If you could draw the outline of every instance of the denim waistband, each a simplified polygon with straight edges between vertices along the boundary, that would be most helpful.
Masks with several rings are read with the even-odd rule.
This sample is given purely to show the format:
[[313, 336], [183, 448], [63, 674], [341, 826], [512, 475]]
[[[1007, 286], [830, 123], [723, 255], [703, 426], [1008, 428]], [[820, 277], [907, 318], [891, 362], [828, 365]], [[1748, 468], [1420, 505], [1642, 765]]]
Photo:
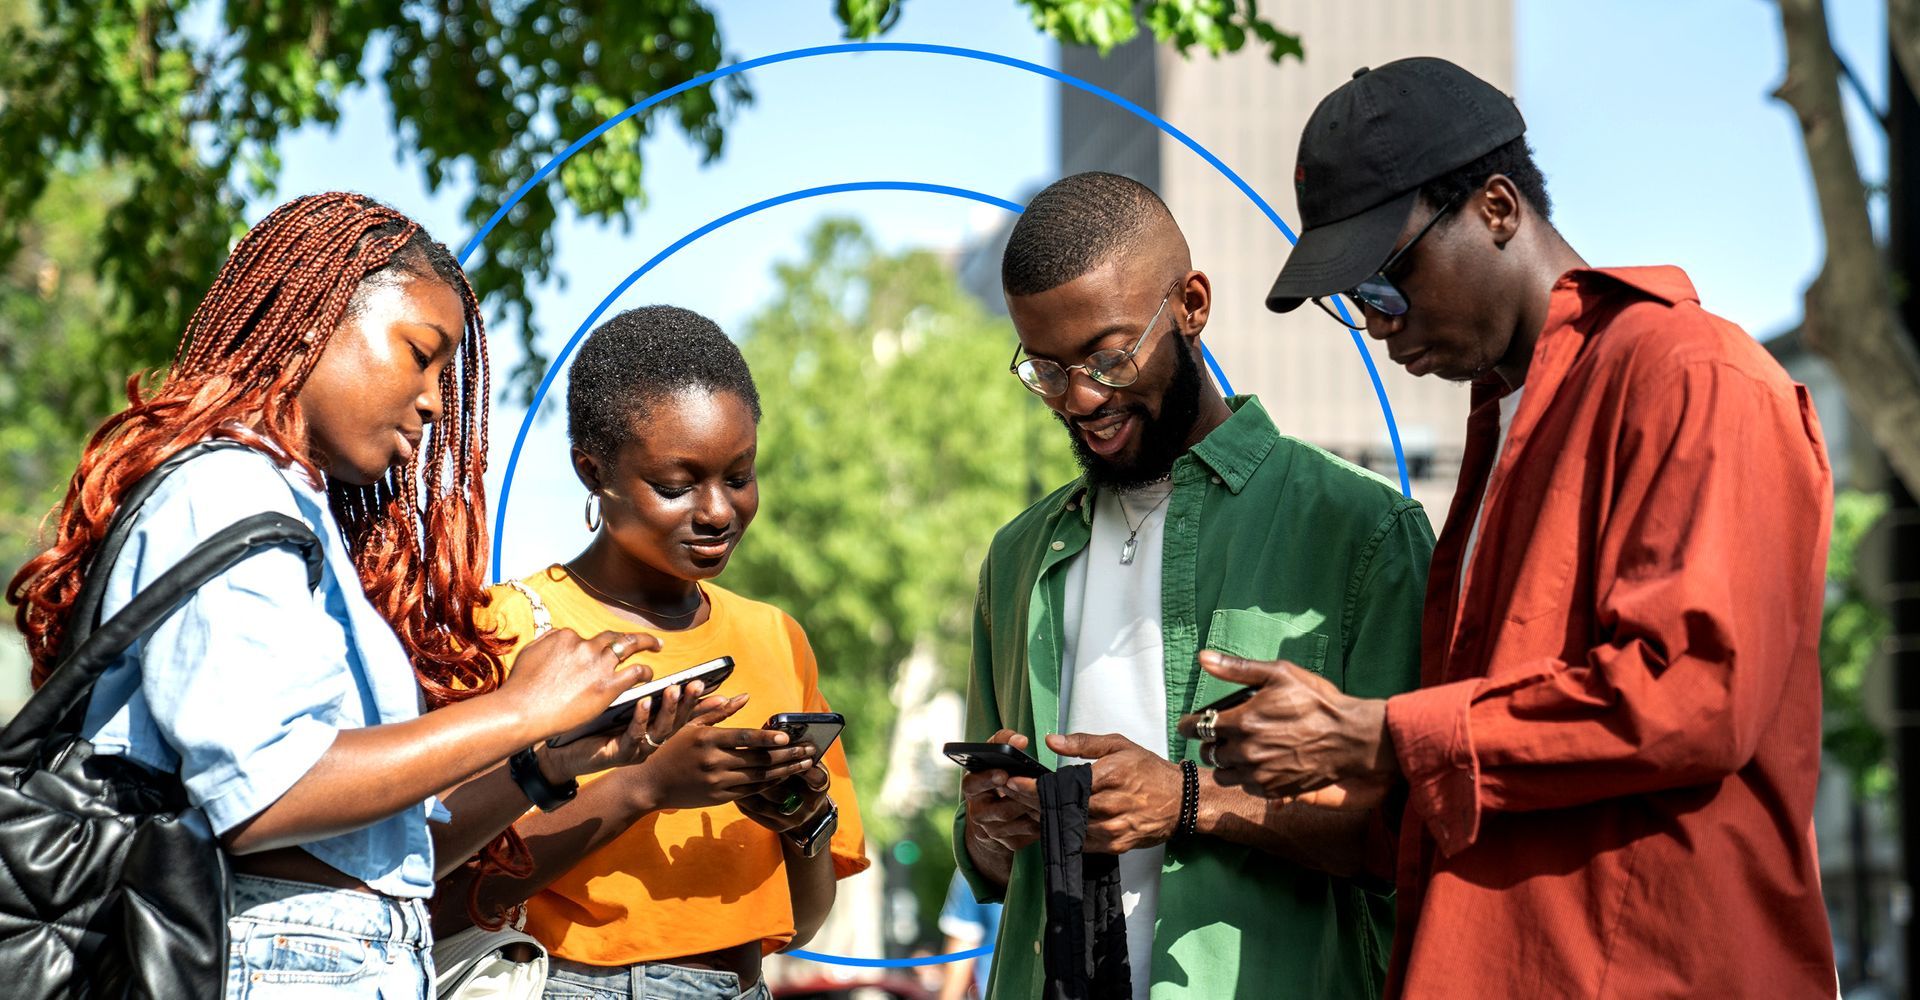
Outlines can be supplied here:
[[428, 911], [424, 899], [403, 899], [300, 882], [236, 873], [231, 878], [232, 917], [262, 923], [288, 924], [326, 929], [372, 941], [386, 941], [396, 946], [425, 949], [431, 945]]
[[595, 966], [555, 957], [550, 959], [550, 973], [561, 973], [573, 980], [608, 984], [616, 993], [630, 990], [633, 997], [663, 995], [677, 997], [729, 1000], [744, 994], [739, 977], [735, 973], [661, 963], [644, 963], [627, 966]]

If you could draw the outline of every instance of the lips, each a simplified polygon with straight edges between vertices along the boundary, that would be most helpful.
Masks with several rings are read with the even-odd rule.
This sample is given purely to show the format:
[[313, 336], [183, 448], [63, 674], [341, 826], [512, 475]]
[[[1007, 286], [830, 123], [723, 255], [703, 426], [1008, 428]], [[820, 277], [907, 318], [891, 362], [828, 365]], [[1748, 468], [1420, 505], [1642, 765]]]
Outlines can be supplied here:
[[397, 452], [400, 463], [411, 463], [417, 454], [421, 439], [421, 435], [417, 433], [412, 434], [396, 429], [395, 434], [397, 441]]
[[1090, 451], [1102, 457], [1111, 457], [1124, 449], [1134, 436], [1138, 423], [1136, 416], [1129, 412], [1122, 412], [1091, 419], [1074, 421], [1074, 427], [1081, 440]]
[[726, 556], [737, 541], [738, 535], [730, 534], [716, 538], [684, 541], [683, 545], [697, 558], [706, 559], [717, 559]]

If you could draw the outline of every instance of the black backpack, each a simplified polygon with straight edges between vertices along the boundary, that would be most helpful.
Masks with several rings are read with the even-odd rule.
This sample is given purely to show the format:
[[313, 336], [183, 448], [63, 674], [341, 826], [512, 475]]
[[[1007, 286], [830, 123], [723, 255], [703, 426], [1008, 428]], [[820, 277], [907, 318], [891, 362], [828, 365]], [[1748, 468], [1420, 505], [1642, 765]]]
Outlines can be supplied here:
[[224, 990], [227, 965], [227, 858], [217, 841], [185, 820], [190, 804], [178, 774], [160, 773], [114, 755], [99, 754], [79, 735], [94, 684], [119, 655], [181, 606], [199, 587], [261, 548], [294, 546], [305, 556], [310, 590], [322, 579], [320, 542], [304, 522], [273, 511], [250, 516], [207, 538], [105, 623], [98, 620], [108, 577], [131, 529], [134, 514], [163, 478], [196, 455], [238, 443], [215, 441], [188, 446], [137, 483], [123, 500], [72, 608], [59, 662], [44, 684], [0, 735], [0, 964], [8, 997], [218, 997]]

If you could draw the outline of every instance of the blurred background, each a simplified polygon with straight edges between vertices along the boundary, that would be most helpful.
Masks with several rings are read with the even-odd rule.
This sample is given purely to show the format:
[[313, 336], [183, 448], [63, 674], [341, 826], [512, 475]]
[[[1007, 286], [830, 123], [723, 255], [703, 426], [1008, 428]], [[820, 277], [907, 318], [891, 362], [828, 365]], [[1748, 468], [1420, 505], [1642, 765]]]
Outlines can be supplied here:
[[[1828, 749], [1816, 826], [1844, 995], [1905, 996], [1915, 928], [1907, 882], [1920, 815], [1898, 778], [1914, 751], [1920, 658], [1920, 367], [1914, 341], [1915, 196], [1920, 196], [1920, 0], [1630, 0], [1600, 5], [1531, 0], [1054, 0], [645, 0], [629, 4], [107, 0], [0, 0], [0, 562], [9, 575], [27, 558], [91, 428], [123, 400], [127, 376], [161, 367], [233, 239], [287, 196], [332, 188], [365, 191], [413, 215], [456, 250], [550, 157], [628, 105], [726, 64], [849, 39], [965, 46], [1060, 70], [1123, 96], [1180, 128], [1244, 178], [1291, 224], [1293, 154], [1307, 114], [1356, 68], [1416, 54], [1449, 57], [1517, 96], [1560, 229], [1596, 265], [1676, 263], [1689, 271], [1707, 308], [1740, 323], [1816, 393], [1839, 489], [1824, 640]], [[663, 301], [707, 312], [742, 344], [763, 391], [762, 511], [721, 583], [789, 610], [812, 636], [828, 697], [851, 723], [845, 738], [878, 864], [849, 882], [814, 951], [867, 958], [927, 956], [974, 945], [983, 917], [948, 899], [957, 772], [937, 751], [960, 733], [972, 593], [980, 558], [995, 528], [1074, 473], [1064, 432], [1003, 368], [1015, 341], [998, 292], [998, 258], [1012, 214], [964, 197], [888, 190], [805, 198], [738, 219], [668, 255], [604, 306], [610, 311]], [[489, 495], [505, 511], [497, 546], [506, 578], [570, 557], [587, 541], [563, 431], [564, 370], [535, 407], [534, 390], [613, 290], [675, 241], [744, 206], [817, 185], [880, 180], [944, 184], [1019, 203], [1058, 175], [1094, 168], [1130, 174], [1162, 192], [1215, 286], [1215, 312], [1204, 339], [1236, 391], [1259, 393], [1283, 430], [1398, 480], [1389, 428], [1359, 352], [1370, 350], [1393, 410], [1413, 494], [1444, 518], [1460, 460], [1467, 390], [1411, 377], [1312, 309], [1277, 318], [1260, 304], [1289, 242], [1246, 195], [1190, 149], [1131, 113], [1033, 71], [950, 55], [865, 50], [778, 62], [688, 90], [608, 132], [533, 189], [466, 261], [487, 310], [496, 385]], [[930, 997], [942, 988], [940, 966], [891, 973], [787, 960], [770, 974], [789, 997], [851, 987]], [[0, 627], [0, 718], [29, 694], [18, 636]], [[510, 493], [503, 474], [525, 428]]]

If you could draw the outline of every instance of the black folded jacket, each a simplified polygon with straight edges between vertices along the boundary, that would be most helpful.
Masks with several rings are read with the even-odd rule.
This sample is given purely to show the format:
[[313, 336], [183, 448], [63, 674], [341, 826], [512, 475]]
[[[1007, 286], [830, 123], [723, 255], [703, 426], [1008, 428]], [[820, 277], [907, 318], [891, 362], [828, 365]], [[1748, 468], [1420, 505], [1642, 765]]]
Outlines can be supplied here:
[[1046, 921], [1043, 958], [1046, 975], [1046, 1000], [1114, 1000], [1131, 996], [1131, 980], [1121, 882], [1116, 855], [1084, 854], [1092, 776], [1090, 765], [1072, 765], [1038, 778], [1046, 890]]

